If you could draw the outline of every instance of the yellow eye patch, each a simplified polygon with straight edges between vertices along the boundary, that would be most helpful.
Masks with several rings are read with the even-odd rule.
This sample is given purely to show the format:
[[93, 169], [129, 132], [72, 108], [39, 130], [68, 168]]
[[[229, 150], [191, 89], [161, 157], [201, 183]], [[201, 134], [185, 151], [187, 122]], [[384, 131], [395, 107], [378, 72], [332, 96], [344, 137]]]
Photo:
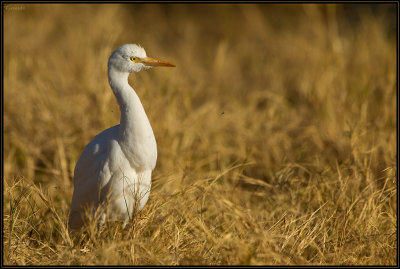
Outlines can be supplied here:
[[130, 56], [130, 60], [137, 63], [138, 62], [140, 62], [138, 57], [136, 57], [132, 56], [131, 58]]

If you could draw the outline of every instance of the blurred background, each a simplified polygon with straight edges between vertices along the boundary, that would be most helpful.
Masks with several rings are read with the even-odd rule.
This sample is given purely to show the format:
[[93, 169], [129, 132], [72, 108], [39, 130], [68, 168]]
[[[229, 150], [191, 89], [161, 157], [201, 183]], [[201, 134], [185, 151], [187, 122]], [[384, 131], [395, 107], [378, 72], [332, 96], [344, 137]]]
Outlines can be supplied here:
[[[196, 195], [173, 198], [185, 218], [197, 218], [199, 201], [206, 225], [226, 228], [212, 233], [217, 239], [227, 234], [235, 214], [220, 219], [222, 212], [243, 212], [255, 218], [243, 223], [244, 216], [238, 213], [243, 227], [232, 232], [231, 243], [239, 248], [221, 249], [210, 239], [211, 246], [224, 254], [199, 254], [192, 245], [184, 245], [186, 252], [180, 256], [135, 261], [139, 264], [200, 264], [392, 264], [396, 260], [394, 255], [396, 147], [396, 4], [269, 4], [4, 4], [4, 170], [6, 226], [10, 228], [9, 251], [18, 241], [11, 231], [12, 204], [25, 187], [17, 184], [28, 181], [45, 189], [62, 219], [66, 221], [73, 188], [73, 168], [85, 145], [99, 132], [119, 122], [119, 108], [108, 84], [107, 61], [112, 51], [125, 43], [137, 43], [145, 48], [147, 55], [175, 63], [177, 68], [161, 68], [130, 75], [129, 81], [141, 99], [155, 134], [159, 153], [148, 210], [157, 210], [157, 202], [197, 184], [209, 178], [219, 179], [203, 200], [193, 200]], [[324, 203], [334, 218], [329, 219], [323, 214], [320, 224], [331, 245], [322, 247], [317, 238], [289, 232], [289, 226], [278, 226], [281, 216], [290, 213], [293, 219], [315, 211]], [[274, 242], [283, 249], [274, 252], [268, 244], [257, 241], [265, 229], [253, 235], [245, 233], [248, 229], [258, 231], [252, 225], [269, 228], [268, 235], [277, 234]], [[46, 263], [37, 254], [37, 249], [29, 254], [9, 254], [7, 261], [16, 264], [31, 254], [31, 263]], [[379, 231], [376, 245], [369, 240], [372, 231], [360, 227], [372, 219], [370, 225]], [[38, 226], [32, 225], [41, 235], [54, 226]], [[40, 213], [28, 220], [33, 223], [47, 215]], [[69, 260], [48, 259], [49, 263], [61, 264]], [[332, 230], [343, 231], [341, 242]], [[30, 216], [26, 207], [19, 216]], [[35, 207], [46, 213], [39, 201]], [[350, 222], [341, 223], [344, 213]], [[121, 264], [133, 263], [121, 258]], [[221, 201], [228, 201], [222, 206], [216, 205]], [[62, 244], [55, 236], [54, 244]], [[251, 249], [242, 256], [243, 249]]]

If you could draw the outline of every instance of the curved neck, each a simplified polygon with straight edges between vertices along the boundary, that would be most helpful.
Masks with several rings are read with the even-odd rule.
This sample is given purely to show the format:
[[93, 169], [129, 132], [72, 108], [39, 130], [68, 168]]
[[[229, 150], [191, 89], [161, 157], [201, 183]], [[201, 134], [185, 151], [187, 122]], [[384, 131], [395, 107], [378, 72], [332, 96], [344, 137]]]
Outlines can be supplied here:
[[109, 83], [119, 104], [121, 115], [119, 133], [119, 142], [124, 142], [128, 145], [132, 145], [142, 137], [148, 135], [149, 127], [152, 133], [151, 127], [143, 107], [138, 96], [131, 86], [128, 83], [128, 79], [129, 73], [116, 70], [111, 66], [108, 71]]
[[132, 88], [128, 83], [128, 79], [129, 73], [125, 72], [122, 72], [118, 71], [111, 67], [109, 67], [108, 72], [109, 83], [113, 91], [119, 105], [120, 106], [121, 114], [122, 116], [122, 111], [126, 108], [130, 107], [135, 98], [134, 97], [135, 94], [133, 89]]

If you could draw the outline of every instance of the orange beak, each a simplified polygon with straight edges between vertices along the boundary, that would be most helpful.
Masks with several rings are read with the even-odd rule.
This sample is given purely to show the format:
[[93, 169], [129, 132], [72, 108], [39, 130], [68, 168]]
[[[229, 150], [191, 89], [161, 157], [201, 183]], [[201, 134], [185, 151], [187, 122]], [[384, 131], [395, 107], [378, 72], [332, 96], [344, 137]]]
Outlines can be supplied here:
[[144, 58], [140, 58], [140, 63], [141, 61], [144, 65], [151, 66], [160, 66], [171, 67], [175, 67], [175, 65], [169, 62], [152, 58], [150, 57], [146, 57]]

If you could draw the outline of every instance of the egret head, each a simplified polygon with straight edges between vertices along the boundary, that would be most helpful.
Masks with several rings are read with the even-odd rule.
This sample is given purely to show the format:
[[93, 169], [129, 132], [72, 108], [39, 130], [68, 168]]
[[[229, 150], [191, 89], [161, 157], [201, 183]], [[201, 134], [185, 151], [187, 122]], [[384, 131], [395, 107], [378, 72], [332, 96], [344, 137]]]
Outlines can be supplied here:
[[110, 57], [108, 62], [109, 68], [113, 68], [121, 72], [138, 72], [142, 70], [146, 70], [157, 66], [161, 66], [174, 67], [175, 65], [169, 62], [147, 57], [146, 53], [144, 49], [138, 45], [134, 44], [125, 44], [114, 51]]

